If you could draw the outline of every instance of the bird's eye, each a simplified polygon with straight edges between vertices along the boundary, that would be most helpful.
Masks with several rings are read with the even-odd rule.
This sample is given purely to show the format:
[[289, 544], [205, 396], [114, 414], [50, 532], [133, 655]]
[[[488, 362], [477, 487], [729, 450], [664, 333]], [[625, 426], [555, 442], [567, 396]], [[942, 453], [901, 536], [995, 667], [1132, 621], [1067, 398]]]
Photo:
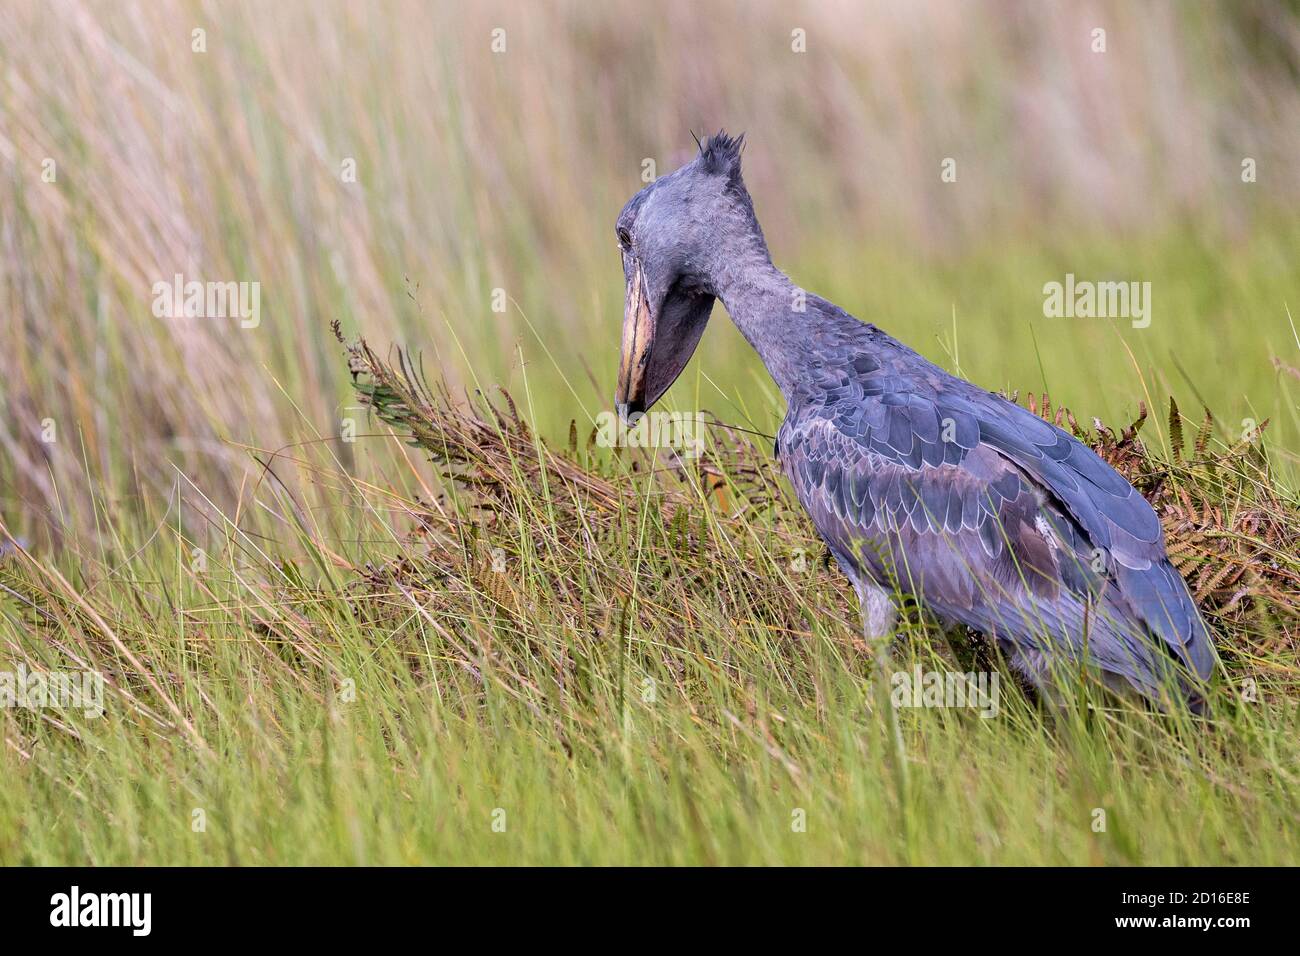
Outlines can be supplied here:
[[616, 232], [619, 244], [625, 250], [630, 249], [631, 243], [631, 238], [628, 232], [625, 228], [619, 227]]

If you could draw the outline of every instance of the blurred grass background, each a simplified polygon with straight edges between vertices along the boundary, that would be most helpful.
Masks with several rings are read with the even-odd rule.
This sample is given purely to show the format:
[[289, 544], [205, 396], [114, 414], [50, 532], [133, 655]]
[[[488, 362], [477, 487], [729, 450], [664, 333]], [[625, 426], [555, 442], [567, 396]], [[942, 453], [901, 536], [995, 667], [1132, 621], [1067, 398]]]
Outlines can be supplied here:
[[[989, 388], [1049, 390], [1084, 417], [1131, 418], [1139, 399], [1210, 405], [1231, 432], [1242, 419], [1273, 419], [1270, 443], [1286, 468], [1299, 433], [1300, 345], [1286, 311], [1299, 303], [1300, 29], [1296, 3], [951, 3], [659, 4], [651, 15], [617, 4], [7, 2], [0, 23], [0, 508], [11, 529], [39, 542], [94, 527], [93, 489], [125, 504], [170, 490], [178, 467], [224, 508], [260, 469], [244, 450], [339, 433], [349, 394], [327, 323], [415, 349], [455, 382], [535, 386], [535, 416], [550, 434], [609, 406], [622, 293], [611, 223], [650, 159], [663, 174], [692, 155], [690, 131], [747, 130], [746, 176], [776, 259], [797, 280]], [[766, 375], [720, 312], [673, 400], [773, 432], [781, 410]], [[1152, 326], [1042, 317], [1042, 286], [1065, 276], [1152, 282]], [[225, 319], [155, 319], [151, 286], [178, 273], [205, 281], [259, 281], [263, 322], [254, 330]], [[941, 182], [940, 162], [956, 159], [957, 182]], [[1257, 182], [1242, 182], [1242, 158], [1256, 160]], [[792, 31], [804, 30], [806, 53], [792, 51]], [[1106, 52], [1093, 52], [1095, 27], [1105, 29]], [[493, 289], [503, 289], [509, 307], [493, 312]]]

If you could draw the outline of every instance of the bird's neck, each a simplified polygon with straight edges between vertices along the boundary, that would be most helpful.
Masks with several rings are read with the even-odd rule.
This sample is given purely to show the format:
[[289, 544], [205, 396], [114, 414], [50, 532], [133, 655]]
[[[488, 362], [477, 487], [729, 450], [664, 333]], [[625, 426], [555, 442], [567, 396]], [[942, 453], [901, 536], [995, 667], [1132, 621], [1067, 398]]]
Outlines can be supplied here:
[[822, 310], [810, 306], [814, 297], [804, 292], [770, 261], [764, 248], [761, 255], [756, 252], [744, 263], [729, 262], [729, 267], [714, 276], [714, 289], [738, 329], [759, 355], [780, 390], [788, 401], [794, 387], [803, 375], [813, 349], [813, 335], [816, 325], [828, 321]]

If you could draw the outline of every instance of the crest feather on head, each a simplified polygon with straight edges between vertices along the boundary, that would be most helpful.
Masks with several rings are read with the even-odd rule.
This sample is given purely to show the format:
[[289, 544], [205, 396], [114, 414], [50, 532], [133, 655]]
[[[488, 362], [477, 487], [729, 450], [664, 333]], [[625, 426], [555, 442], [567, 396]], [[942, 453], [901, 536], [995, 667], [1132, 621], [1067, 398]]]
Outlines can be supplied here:
[[734, 181], [739, 181], [741, 173], [741, 159], [745, 138], [744, 133], [737, 137], [731, 137], [722, 129], [716, 134], [708, 138], [700, 147], [699, 164], [702, 171], [715, 175], [724, 175]]

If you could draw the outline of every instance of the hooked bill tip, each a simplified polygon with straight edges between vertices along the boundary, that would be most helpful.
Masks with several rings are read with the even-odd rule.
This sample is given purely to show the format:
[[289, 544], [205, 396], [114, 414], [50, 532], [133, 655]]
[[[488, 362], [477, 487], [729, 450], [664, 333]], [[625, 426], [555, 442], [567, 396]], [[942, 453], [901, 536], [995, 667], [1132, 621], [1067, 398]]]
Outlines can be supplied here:
[[642, 410], [639, 402], [618, 402], [616, 405], [616, 411], [620, 420], [626, 425], [630, 425], [634, 424], [634, 419], [639, 416]]

